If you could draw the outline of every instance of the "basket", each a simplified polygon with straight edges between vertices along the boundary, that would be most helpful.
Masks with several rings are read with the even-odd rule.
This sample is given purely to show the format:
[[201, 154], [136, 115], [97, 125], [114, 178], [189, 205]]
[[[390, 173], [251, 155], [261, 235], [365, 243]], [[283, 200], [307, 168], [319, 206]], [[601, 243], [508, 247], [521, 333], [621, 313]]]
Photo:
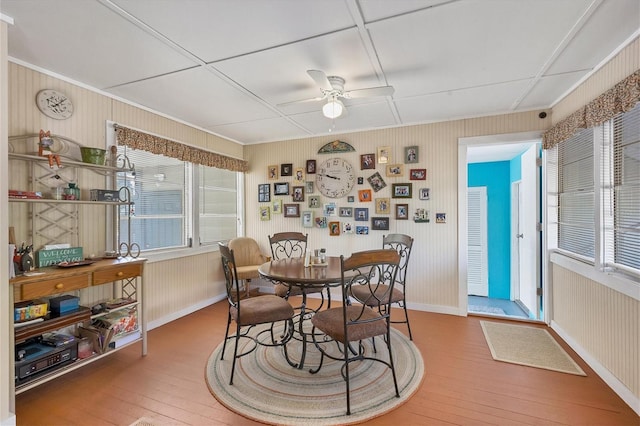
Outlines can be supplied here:
[[82, 162], [87, 163], [98, 165], [105, 165], [105, 160], [106, 150], [97, 148], [85, 147], [80, 147]]

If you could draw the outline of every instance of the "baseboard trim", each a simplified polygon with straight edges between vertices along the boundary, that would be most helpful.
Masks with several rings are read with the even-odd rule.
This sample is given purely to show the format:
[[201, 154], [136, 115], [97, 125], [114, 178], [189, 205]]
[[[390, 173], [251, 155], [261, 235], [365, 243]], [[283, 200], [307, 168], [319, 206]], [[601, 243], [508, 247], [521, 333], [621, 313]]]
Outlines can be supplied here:
[[556, 322], [552, 321], [550, 325], [553, 330], [588, 364], [607, 384], [630, 408], [640, 415], [640, 399], [606, 368], [598, 360], [591, 356], [589, 352], [579, 344], [562, 328]]

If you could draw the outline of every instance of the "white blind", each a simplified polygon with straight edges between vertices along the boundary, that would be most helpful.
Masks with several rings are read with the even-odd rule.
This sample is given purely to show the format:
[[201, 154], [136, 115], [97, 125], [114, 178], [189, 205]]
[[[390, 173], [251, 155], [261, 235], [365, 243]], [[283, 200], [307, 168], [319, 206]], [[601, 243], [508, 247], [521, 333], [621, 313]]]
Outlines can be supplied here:
[[605, 253], [613, 255], [614, 264], [621, 265], [640, 271], [640, 102], [632, 110], [617, 116], [612, 120], [613, 136], [613, 183], [610, 197], [613, 201], [613, 237], [605, 239], [609, 245], [605, 247]]
[[211, 244], [237, 237], [237, 172], [204, 166], [198, 166], [200, 179], [199, 186], [199, 220], [200, 244]]
[[125, 242], [131, 224], [131, 241], [139, 244], [142, 251], [156, 249], [186, 246], [189, 221], [188, 202], [189, 198], [187, 181], [188, 163], [175, 159], [140, 150], [136, 150], [120, 146], [119, 153], [126, 154], [135, 166], [135, 173], [127, 174], [126, 178], [119, 178], [119, 186], [127, 186], [131, 192], [134, 204], [131, 208], [132, 216], [128, 218], [126, 209], [122, 209], [120, 217], [120, 240]]
[[593, 260], [595, 253], [595, 217], [594, 213], [595, 203], [594, 180], [594, 129], [583, 129], [571, 138], [558, 145], [558, 194], [559, 198], [558, 215], [558, 247], [587, 258]]

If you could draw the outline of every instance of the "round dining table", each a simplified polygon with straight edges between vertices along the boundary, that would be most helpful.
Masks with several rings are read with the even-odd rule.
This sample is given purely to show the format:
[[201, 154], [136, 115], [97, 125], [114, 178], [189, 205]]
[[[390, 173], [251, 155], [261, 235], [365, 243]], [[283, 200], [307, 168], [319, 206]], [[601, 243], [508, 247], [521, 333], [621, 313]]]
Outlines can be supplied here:
[[296, 287], [300, 289], [302, 296], [302, 302], [298, 316], [298, 322], [297, 333], [302, 344], [301, 357], [300, 362], [296, 363], [286, 359], [294, 367], [302, 369], [304, 364], [309, 333], [304, 330], [304, 321], [309, 319], [312, 314], [323, 306], [324, 302], [314, 310], [306, 310], [306, 295], [309, 289], [313, 288], [316, 293], [318, 287], [327, 288], [327, 307], [330, 307], [330, 288], [340, 286], [341, 282], [341, 266], [340, 257], [328, 256], [324, 264], [313, 264], [305, 268], [304, 258], [296, 258], [275, 260], [262, 264], [258, 270], [261, 277], [274, 283], [281, 283], [291, 287]]

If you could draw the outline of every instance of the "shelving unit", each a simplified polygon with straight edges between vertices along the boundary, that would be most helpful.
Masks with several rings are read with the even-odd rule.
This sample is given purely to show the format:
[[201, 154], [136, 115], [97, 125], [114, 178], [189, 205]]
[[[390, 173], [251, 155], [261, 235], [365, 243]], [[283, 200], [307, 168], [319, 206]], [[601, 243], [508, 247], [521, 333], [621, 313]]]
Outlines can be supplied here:
[[[10, 280], [13, 289], [9, 312], [13, 313], [14, 302], [44, 298], [69, 293], [80, 296], [93, 287], [112, 286], [108, 292], [113, 297], [131, 298], [135, 302], [109, 310], [136, 309], [140, 337], [123, 346], [48, 370], [44, 370], [33, 378], [16, 385], [15, 392], [20, 393], [109, 355], [133, 343], [142, 342], [142, 356], [147, 353], [144, 299], [143, 269], [146, 259], [138, 258], [139, 248], [131, 239], [131, 232], [122, 239], [119, 235], [120, 209], [126, 209], [130, 226], [131, 194], [127, 188], [120, 188], [120, 201], [61, 200], [49, 198], [8, 198], [9, 203], [24, 203], [28, 209], [16, 211], [28, 211], [29, 221], [23, 222], [35, 247], [39, 248], [47, 244], [68, 243], [74, 246], [83, 246], [80, 234], [80, 206], [102, 206], [106, 208], [104, 216], [111, 241], [107, 241], [108, 249], [117, 251], [122, 256], [117, 259], [103, 259], [92, 264], [69, 268], [49, 267], [38, 269], [39, 275], [19, 276]], [[115, 187], [118, 173], [130, 173], [135, 170], [126, 157], [108, 156], [107, 165], [98, 165], [78, 161], [81, 144], [66, 138], [53, 135], [62, 163], [61, 167], [50, 168], [48, 159], [28, 152], [38, 140], [38, 134], [9, 137], [9, 153], [10, 167], [18, 162], [26, 164], [25, 168], [20, 170], [20, 184], [28, 187], [12, 189], [27, 191], [39, 191], [43, 188], [49, 188], [52, 181], [65, 184], [78, 182], [78, 170], [88, 170], [106, 178], [106, 190]], [[45, 320], [15, 328], [14, 344], [19, 344], [48, 332], [77, 327], [107, 314], [106, 312], [93, 315], [88, 307], [81, 306], [77, 311], [56, 317], [46, 316]], [[91, 292], [84, 297], [91, 299]]]

